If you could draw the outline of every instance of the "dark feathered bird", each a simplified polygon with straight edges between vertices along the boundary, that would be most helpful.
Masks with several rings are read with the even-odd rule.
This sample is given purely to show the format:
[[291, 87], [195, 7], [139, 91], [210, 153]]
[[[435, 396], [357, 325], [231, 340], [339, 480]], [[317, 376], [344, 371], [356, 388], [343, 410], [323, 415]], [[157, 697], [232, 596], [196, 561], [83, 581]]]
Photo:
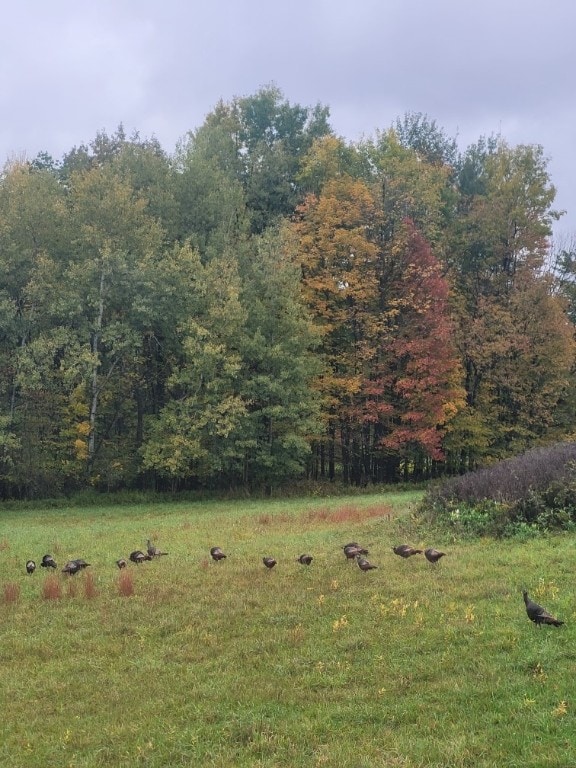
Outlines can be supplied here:
[[365, 572], [370, 570], [377, 569], [377, 566], [370, 563], [364, 556], [358, 555], [357, 558], [357, 563], [360, 569]]
[[344, 552], [348, 551], [349, 550], [356, 550], [360, 553], [364, 554], [368, 554], [368, 550], [364, 549], [358, 542], [350, 542], [346, 544], [343, 547]]
[[135, 562], [133, 563], [139, 564], [143, 562], [152, 560], [152, 556], [148, 554], [138, 550], [132, 552], [129, 556], [130, 561]]
[[90, 567], [90, 563], [87, 562], [83, 559], [78, 558], [72, 561], [73, 562], [77, 565], [80, 570]]
[[212, 547], [210, 550], [210, 554], [213, 560], [217, 562], [221, 560], [226, 559], [227, 556], [223, 552], [220, 547]]
[[51, 555], [47, 554], [43, 556], [41, 563], [41, 567], [46, 568], [52, 568], [56, 569], [57, 567], [56, 561], [54, 559]]
[[79, 572], [82, 568], [77, 561], [73, 560], [67, 562], [65, 566], [62, 568], [62, 572], [70, 575], [74, 575]]
[[127, 567], [127, 561], [123, 558], [121, 558], [116, 561], [116, 564], [119, 569], [122, 569]]
[[297, 559], [299, 563], [306, 565], [310, 565], [313, 559], [312, 555], [306, 554], [301, 554]]
[[543, 624], [547, 624], [559, 627], [565, 623], [556, 619], [541, 606], [530, 599], [526, 590], [523, 590], [523, 596], [528, 617], [532, 621], [539, 627]]
[[427, 548], [424, 553], [427, 560], [431, 563], [436, 563], [446, 554], [434, 548]]
[[152, 544], [150, 540], [147, 540], [147, 552], [150, 557], [157, 557], [169, 554], [166, 552], [164, 552]]
[[421, 554], [424, 550], [414, 548], [409, 545], [404, 544], [393, 547], [393, 552], [398, 555], [404, 558], [409, 558], [409, 557], [417, 554]]
[[344, 547], [344, 552], [346, 559], [350, 560], [354, 560], [358, 555], [365, 555], [369, 554], [368, 550], [362, 547], [359, 544], [351, 543]]
[[277, 564], [277, 560], [272, 557], [263, 557], [263, 562], [266, 567], [266, 568], [271, 569]]
[[33, 560], [29, 560], [26, 564], [26, 569], [28, 574], [32, 574], [35, 570], [36, 569], [36, 565], [34, 561]]

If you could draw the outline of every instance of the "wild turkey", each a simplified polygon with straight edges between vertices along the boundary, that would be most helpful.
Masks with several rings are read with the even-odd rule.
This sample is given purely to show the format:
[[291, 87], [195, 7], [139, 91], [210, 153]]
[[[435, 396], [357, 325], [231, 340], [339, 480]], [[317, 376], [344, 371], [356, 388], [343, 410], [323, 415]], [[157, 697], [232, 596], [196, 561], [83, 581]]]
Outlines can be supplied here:
[[33, 560], [29, 560], [26, 564], [26, 570], [28, 574], [32, 574], [35, 570], [36, 568], [36, 564]]
[[353, 560], [359, 555], [365, 555], [369, 554], [368, 550], [355, 543], [351, 543], [344, 546], [344, 551], [345, 557], [349, 560]]
[[306, 554], [301, 554], [297, 559], [298, 562], [305, 565], [310, 565], [313, 559], [312, 555]]
[[210, 554], [213, 560], [217, 562], [221, 560], [226, 559], [227, 556], [223, 552], [220, 547], [212, 547], [210, 550]]
[[121, 558], [116, 561], [116, 564], [119, 569], [122, 569], [127, 567], [127, 561], [123, 558]]
[[145, 561], [149, 561], [153, 559], [151, 555], [138, 550], [132, 552], [129, 556], [129, 560], [137, 564], [143, 563]]
[[268, 557], [263, 557], [263, 562], [266, 567], [266, 568], [271, 569], [277, 564], [277, 560], [272, 557], [266, 556]]
[[424, 553], [426, 558], [429, 562], [434, 564], [438, 562], [445, 554], [445, 553], [438, 550], [434, 548], [427, 548]]
[[76, 559], [72, 561], [72, 562], [76, 564], [79, 570], [82, 570], [88, 567], [90, 567], [90, 563], [87, 562], [83, 559]]
[[65, 566], [62, 568], [62, 572], [70, 575], [74, 575], [79, 572], [82, 568], [77, 561], [73, 560], [67, 562]]
[[150, 540], [147, 540], [147, 552], [151, 558], [169, 554], [166, 552], [164, 552], [152, 544]]
[[404, 544], [393, 547], [393, 552], [398, 555], [404, 558], [409, 558], [409, 557], [417, 554], [421, 554], [424, 550], [414, 548], [409, 545]]
[[45, 554], [42, 559], [41, 563], [41, 567], [46, 568], [52, 568], [56, 569], [57, 568], [57, 564], [53, 557], [49, 554]]
[[377, 569], [377, 566], [372, 564], [364, 557], [358, 554], [357, 558], [357, 562], [360, 569], [365, 572], [370, 570]]
[[565, 623], [555, 618], [542, 607], [530, 599], [526, 590], [523, 590], [523, 596], [528, 617], [533, 622], [539, 627], [543, 624], [552, 625], [558, 627]]

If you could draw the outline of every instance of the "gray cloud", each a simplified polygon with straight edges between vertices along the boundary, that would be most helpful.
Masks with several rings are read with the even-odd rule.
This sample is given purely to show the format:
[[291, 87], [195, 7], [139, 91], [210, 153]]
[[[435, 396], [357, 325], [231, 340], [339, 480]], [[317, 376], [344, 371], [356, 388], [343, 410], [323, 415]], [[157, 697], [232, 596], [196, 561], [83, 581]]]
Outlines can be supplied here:
[[120, 122], [145, 136], [155, 135], [169, 153], [186, 132], [199, 126], [218, 100], [253, 93], [265, 83], [276, 82], [289, 100], [308, 105], [320, 102], [329, 106], [335, 131], [352, 140], [385, 128], [407, 111], [424, 112], [465, 146], [483, 135], [499, 133], [511, 144], [541, 144], [550, 159], [550, 173], [558, 191], [557, 206], [569, 210], [557, 232], [571, 234], [576, 228], [575, 154], [572, 149], [575, 116], [572, 41], [576, 12], [572, 0], [557, 0], [547, 6], [533, 0], [491, 0], [470, 4], [455, 0], [331, 0], [297, 0], [281, 6], [260, 0], [215, 0], [190, 3], [185, 0], [101, 0], [96, 4], [80, 0], [24, 0], [3, 12], [3, 43], [0, 49], [0, 86], [3, 98], [3, 118], [0, 124], [0, 158], [45, 150], [57, 157], [79, 143], [90, 141], [98, 130], [114, 130]]

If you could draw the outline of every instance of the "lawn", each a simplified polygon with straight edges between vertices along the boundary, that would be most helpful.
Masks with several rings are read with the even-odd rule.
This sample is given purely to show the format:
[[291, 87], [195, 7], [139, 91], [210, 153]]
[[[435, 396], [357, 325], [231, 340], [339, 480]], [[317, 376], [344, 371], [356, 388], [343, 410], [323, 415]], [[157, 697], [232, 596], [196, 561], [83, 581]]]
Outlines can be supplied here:
[[[411, 506], [420, 494], [400, 493], [343, 498], [173, 503], [43, 510], [0, 510], [1, 680], [0, 765], [7, 768], [174, 766], [302, 766], [535, 767], [576, 765], [576, 639], [573, 591], [576, 538], [565, 534], [526, 542], [458, 541], [446, 534], [430, 534], [411, 520]], [[522, 588], [567, 624], [539, 629], [527, 619], [521, 593]], [[119, 571], [114, 561], [146, 546], [148, 537], [169, 555]], [[402, 560], [390, 548], [404, 542], [419, 546], [436, 546], [448, 554], [434, 567], [420, 555]], [[343, 555], [342, 546], [352, 540], [361, 542], [378, 568], [365, 573]], [[49, 552], [59, 563], [58, 573], [26, 573], [26, 559], [40, 560]], [[92, 565], [74, 577], [59, 572], [65, 561], [82, 556]], [[218, 544], [229, 557], [217, 564], [210, 559], [209, 548]], [[305, 551], [314, 556], [311, 566], [300, 565], [295, 558]], [[276, 567], [267, 571], [261, 560], [268, 554], [278, 559]]]

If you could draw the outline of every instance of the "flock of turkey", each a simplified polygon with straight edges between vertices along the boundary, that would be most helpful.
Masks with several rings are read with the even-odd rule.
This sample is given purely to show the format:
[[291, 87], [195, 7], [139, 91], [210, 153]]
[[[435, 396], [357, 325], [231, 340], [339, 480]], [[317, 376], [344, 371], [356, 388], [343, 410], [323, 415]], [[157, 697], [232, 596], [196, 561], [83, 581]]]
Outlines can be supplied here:
[[[116, 564], [119, 569], [127, 567], [129, 560], [137, 565], [169, 553], [162, 551], [148, 540], [146, 552], [139, 550], [132, 551], [127, 559], [123, 558], [116, 560]], [[362, 571], [374, 570], [378, 567], [367, 560], [368, 550], [356, 542], [351, 542], [343, 546], [344, 556], [349, 560], [355, 560]], [[392, 548], [394, 553], [404, 558], [423, 553], [428, 561], [434, 564], [446, 554], [433, 548], [422, 550], [403, 544]], [[67, 562], [61, 571], [72, 576], [91, 565], [83, 559], [75, 559]], [[216, 563], [228, 557], [220, 547], [216, 546], [210, 549], [210, 556]], [[57, 564], [52, 555], [46, 553], [40, 562], [41, 567], [57, 569]], [[311, 564], [314, 556], [304, 553], [296, 559], [299, 563], [307, 566]], [[266, 568], [271, 569], [278, 563], [274, 557], [266, 556], [262, 560]], [[34, 560], [28, 560], [26, 564], [26, 570], [30, 574], [36, 570], [36, 564]]]
[[[526, 590], [523, 590], [523, 597], [528, 618], [539, 628], [544, 624], [560, 627], [565, 623], [553, 616], [544, 608], [530, 599]], [[371, 563], [366, 557], [369, 553], [367, 549], [362, 546], [357, 542], [349, 542], [343, 546], [344, 557], [348, 560], [355, 560], [361, 571], [365, 572], [377, 569], [377, 565]], [[397, 555], [403, 558], [408, 558], [423, 553], [426, 559], [432, 564], [436, 564], [446, 553], [431, 547], [424, 550], [415, 548], [407, 544], [393, 546], [392, 551]], [[128, 560], [138, 565], [153, 558], [167, 555], [167, 552], [162, 551], [148, 540], [146, 552], [139, 550], [135, 550], [129, 554]], [[83, 559], [79, 558], [67, 562], [61, 571], [71, 576], [91, 565]], [[40, 564], [41, 568], [48, 568], [57, 569], [57, 563], [50, 554], [45, 554]], [[210, 548], [210, 556], [216, 562], [226, 559], [227, 555], [217, 546]], [[304, 552], [296, 558], [300, 564], [308, 566], [313, 562], [313, 556]], [[277, 560], [271, 556], [266, 556], [261, 559], [267, 570], [276, 567]], [[31, 575], [36, 569], [36, 562], [29, 559], [26, 563], [26, 572]], [[116, 561], [117, 568], [122, 569], [127, 567], [128, 562], [125, 558], [121, 558]]]

